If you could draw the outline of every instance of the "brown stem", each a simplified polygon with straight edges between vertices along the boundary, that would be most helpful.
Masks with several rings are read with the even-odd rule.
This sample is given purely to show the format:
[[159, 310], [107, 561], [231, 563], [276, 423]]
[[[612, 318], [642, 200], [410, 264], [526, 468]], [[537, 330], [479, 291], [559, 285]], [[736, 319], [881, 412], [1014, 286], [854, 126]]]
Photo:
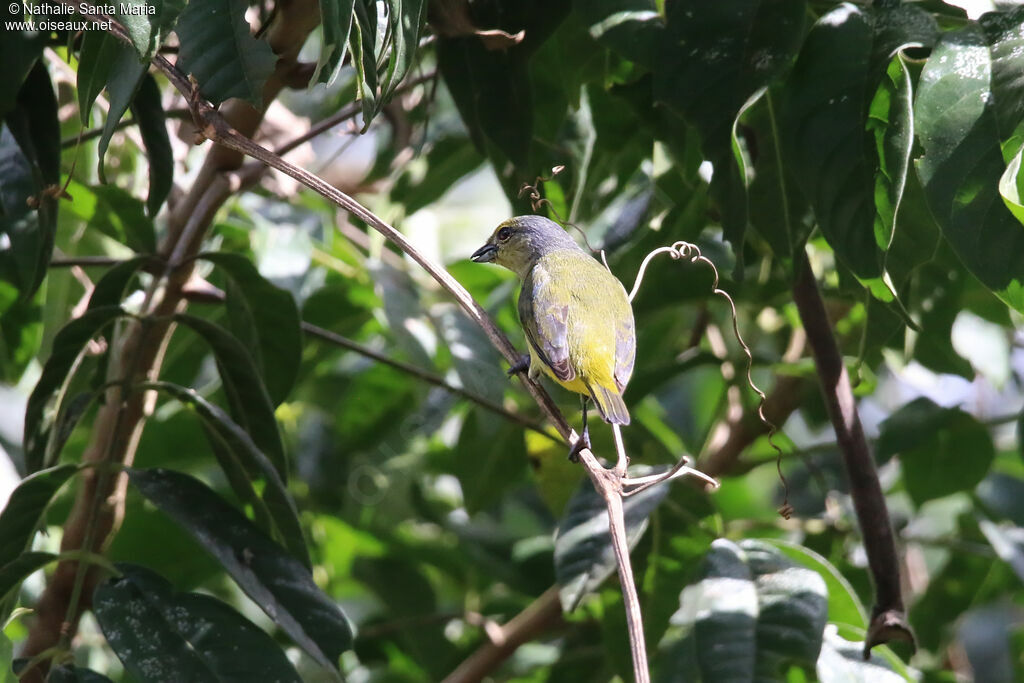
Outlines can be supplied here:
[[915, 643], [902, 603], [898, 558], [885, 499], [859, 417], [849, 378], [829, 321], [820, 292], [808, 259], [805, 252], [797, 264], [797, 278], [793, 288], [794, 299], [814, 357], [826, 406], [844, 462], [854, 506], [863, 538], [876, 595], [864, 648], [865, 660], [874, 645], [899, 640]]

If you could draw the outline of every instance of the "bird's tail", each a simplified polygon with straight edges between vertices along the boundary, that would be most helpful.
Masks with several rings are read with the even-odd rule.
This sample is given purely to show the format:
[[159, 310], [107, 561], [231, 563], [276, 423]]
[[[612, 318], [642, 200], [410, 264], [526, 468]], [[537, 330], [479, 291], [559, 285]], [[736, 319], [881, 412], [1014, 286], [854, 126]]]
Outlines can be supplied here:
[[587, 384], [587, 387], [593, 400], [597, 405], [602, 418], [606, 422], [611, 424], [630, 425], [630, 416], [622, 397], [618, 391], [600, 386]]

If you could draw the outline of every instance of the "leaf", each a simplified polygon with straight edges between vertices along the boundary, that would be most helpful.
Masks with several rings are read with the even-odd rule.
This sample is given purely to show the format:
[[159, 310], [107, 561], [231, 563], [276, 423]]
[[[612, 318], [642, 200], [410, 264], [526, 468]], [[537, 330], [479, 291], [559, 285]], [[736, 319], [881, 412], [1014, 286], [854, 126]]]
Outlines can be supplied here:
[[[307, 568], [312, 568], [296, 506], [285, 485], [270, 459], [258, 448], [249, 435], [218, 406], [206, 400], [193, 390], [166, 382], [156, 382], [151, 385], [165, 392], [180, 402], [193, 408], [208, 428], [207, 436], [211, 438], [211, 446], [215, 449], [221, 446], [228, 450], [242, 468], [241, 476], [262, 475], [266, 483], [262, 493], [262, 498], [283, 543]], [[246, 499], [256, 496], [250, 483], [242, 496]], [[236, 473], [224, 469], [227, 477], [234, 480]], [[227, 463], [221, 461], [222, 467]]]
[[589, 34], [601, 44], [617, 52], [638, 65], [654, 70], [657, 66], [657, 49], [663, 37], [665, 25], [664, 18], [659, 14], [655, 0], [574, 0], [573, 9], [588, 27]]
[[176, 30], [180, 44], [178, 67], [195, 77], [202, 95], [215, 105], [233, 97], [241, 98], [260, 108], [263, 104], [263, 86], [275, 67], [277, 58], [267, 43], [252, 36], [244, 15], [248, 4], [243, 0], [191, 0], [178, 19]]
[[679, 680], [685, 676], [694, 680], [776, 680], [791, 665], [812, 669], [818, 659], [827, 618], [827, 591], [825, 583], [817, 573], [797, 566], [774, 548], [758, 540], [745, 540], [738, 545], [725, 539], [714, 540], [706, 558], [702, 580], [683, 589], [680, 598], [680, 607], [672, 617], [670, 629], [659, 645], [660, 675], [655, 680]]
[[654, 72], [654, 98], [684, 117], [699, 130], [702, 141], [701, 150], [715, 168], [711, 183], [711, 193], [719, 207], [724, 233], [739, 255], [748, 220], [746, 190], [748, 180], [744, 157], [735, 128], [738, 117], [762, 89], [787, 69], [798, 51], [803, 34], [805, 2], [789, 0], [762, 0], [758, 2], [729, 0], [724, 2], [678, 2], [666, 6], [666, 36], [658, 56], [658, 65]]
[[[61, 410], [61, 403], [72, 373], [77, 366], [89, 340], [107, 325], [124, 314], [119, 306], [104, 306], [89, 310], [80, 317], [69, 322], [54, 337], [50, 355], [43, 368], [42, 373], [27, 402], [24, 432], [24, 447], [28, 472], [36, 472], [50, 458], [49, 445], [51, 430]], [[55, 400], [54, 413], [47, 417], [44, 412], [51, 400]]]
[[197, 682], [254, 680], [273, 681], [302, 681], [285, 654], [273, 639], [229, 606], [212, 596], [196, 593], [176, 593], [169, 582], [160, 575], [137, 565], [119, 564], [122, 576], [109, 579], [98, 586], [94, 595], [93, 610], [108, 643], [133, 677], [139, 680], [185, 680]]
[[156, 216], [161, 206], [169, 194], [173, 184], [174, 163], [159, 89], [152, 75], [147, 74], [143, 79], [131, 105], [131, 110], [136, 120], [149, 162], [149, 191], [146, 203], [147, 213], [151, 218]]
[[484, 160], [465, 135], [441, 137], [422, 157], [426, 163], [427, 169], [418, 182], [410, 180], [412, 173], [405, 173], [399, 177], [393, 191], [393, 196], [396, 201], [401, 201], [407, 216], [437, 201], [461, 179], [479, 167]]
[[67, 191], [73, 200], [66, 204], [70, 212], [79, 218], [88, 222], [89, 226], [140, 253], [151, 254], [156, 252], [156, 242], [155, 229], [151, 218], [146, 215], [143, 203], [124, 190], [114, 185], [98, 185], [90, 188], [73, 180], [68, 184]]
[[98, 145], [98, 155], [97, 170], [101, 184], [107, 184], [104, 160], [109, 144], [118, 124], [132, 102], [146, 72], [148, 67], [148, 62], [140, 62], [139, 57], [134, 50], [118, 41], [117, 52], [109, 72], [106, 85], [108, 94], [109, 109]]
[[917, 505], [960, 491], [971, 490], [985, 477], [995, 456], [995, 448], [986, 427], [969, 414], [957, 408], [942, 408], [923, 396], [903, 406], [881, 424], [877, 448], [879, 458], [883, 460], [899, 453], [903, 471], [903, 482], [911, 498]]
[[526, 453], [522, 427], [490, 414], [483, 415], [475, 408], [466, 415], [454, 452], [453, 472], [461, 484], [466, 509], [471, 515], [495, 506], [509, 488], [521, 482], [526, 471]]
[[77, 470], [76, 465], [65, 464], [34, 473], [22, 480], [12, 493], [4, 509], [0, 514], [0, 567], [5, 567], [18, 558], [28, 547], [48, 505], [57, 491]]
[[19, 299], [18, 292], [11, 284], [0, 280], [0, 380], [13, 385], [21, 378], [25, 370], [34, 360], [43, 338], [43, 324], [41, 318], [41, 303], [44, 296], [39, 292], [31, 299], [24, 301]]
[[109, 678], [101, 674], [90, 669], [69, 665], [64, 665], [51, 669], [47, 678], [47, 683], [113, 683]]
[[[793, 164], [824, 235], [840, 259], [862, 280], [882, 276], [880, 244], [888, 245], [885, 214], [876, 225], [876, 186], [875, 169], [881, 167], [883, 188], [889, 188], [882, 192], [882, 213], [895, 212], [896, 189], [902, 186], [912, 135], [908, 135], [906, 112], [902, 128], [886, 127], [878, 129], [883, 138], [879, 146], [868, 126], [879, 123], [868, 118], [872, 100], [893, 56], [908, 45], [932, 45], [938, 29], [931, 15], [912, 5], [862, 10], [847, 2], [820, 18], [810, 31], [785, 89], [784, 128], [789, 160]], [[891, 100], [878, 100], [875, 113], [888, 119]], [[893, 300], [881, 282], [871, 291], [888, 300]], [[879, 152], [890, 153], [880, 161]]]
[[229, 399], [233, 416], [250, 435], [257, 446], [273, 463], [283, 481], [287, 481], [288, 465], [272, 404], [266, 389], [260, 380], [251, 356], [242, 343], [221, 327], [204, 319], [186, 314], [175, 314], [175, 320], [188, 326], [206, 341], [214, 355], [225, 391]]
[[851, 642], [841, 637], [833, 626], [825, 629], [825, 636], [815, 669], [817, 679], [823, 683], [839, 682], [850, 683], [900, 683], [917, 679], [906, 678], [893, 670], [891, 664], [874, 652], [866, 662], [863, 656], [864, 642]]
[[128, 0], [117, 5], [119, 10], [115, 16], [126, 29], [140, 59], [147, 61], [152, 57], [169, 31], [174, 25], [185, 6], [185, 0]]
[[57, 116], [57, 104], [49, 74], [41, 60], [32, 68], [18, 93], [14, 109], [5, 116], [6, 129], [0, 128], [0, 176], [5, 180], [0, 185], [0, 238], [6, 237], [7, 244], [0, 251], [0, 275], [19, 288], [21, 301], [26, 301], [36, 292], [45, 276], [52, 251], [56, 229], [57, 207], [56, 199], [42, 190], [58, 183], [60, 174], [60, 131]]
[[[560, 598], [564, 612], [573, 611], [584, 595], [593, 591], [616, 571], [616, 562], [609, 531], [607, 511], [604, 501], [588, 479], [584, 479], [570, 500], [556, 532], [554, 557], [556, 580], [560, 587]], [[646, 529], [649, 517], [663, 500], [669, 489], [669, 485], [659, 485], [647, 489], [624, 500], [623, 505], [628, 544], [631, 549], [636, 546]], [[668, 468], [653, 468], [640, 472], [635, 467], [630, 474], [634, 476], [661, 473]]]
[[[33, 573], [57, 559], [57, 555], [45, 552], [30, 552], [23, 553], [5, 564], [0, 565], [0, 604], [4, 604], [21, 585], [24, 580]], [[0, 614], [0, 618], [6, 618], [6, 614]]]
[[998, 524], [987, 519], [979, 519], [979, 525], [980, 529], [1000, 559], [1008, 564], [1019, 578], [1024, 582], [1024, 528], [1008, 523]]
[[847, 578], [824, 557], [810, 549], [792, 542], [779, 539], [762, 539], [762, 542], [775, 547], [783, 554], [807, 568], [816, 571], [825, 582], [829, 600], [828, 619], [830, 623], [839, 623], [855, 626], [862, 629], [868, 626], [867, 613], [859, 597]]
[[[286, 399], [297, 378], [302, 352], [301, 318], [293, 296], [287, 291], [272, 284], [262, 276], [250, 260], [241, 255], [222, 252], [200, 254], [198, 258], [211, 262], [226, 272], [234, 286], [227, 289], [226, 303], [229, 323], [238, 340], [247, 344], [261, 373], [272, 402], [276, 407]], [[253, 345], [248, 343], [254, 335], [257, 343]]]
[[91, 125], [91, 110], [96, 98], [106, 85], [112, 68], [120, 51], [121, 43], [110, 33], [100, 30], [84, 31], [84, 33], [78, 57], [79, 61], [77, 72], [77, 88], [79, 116], [83, 126], [87, 127]]
[[199, 481], [185, 474], [159, 469], [129, 471], [130, 480], [141, 493], [192, 535], [212, 555], [218, 560], [246, 594], [299, 645], [322, 665], [337, 669], [339, 656], [352, 645], [353, 632], [340, 608], [316, 586], [309, 571], [294, 557], [263, 534], [247, 519]]
[[915, 119], [923, 155], [916, 164], [931, 209], [943, 233], [966, 267], [984, 284], [1015, 309], [1024, 311], [1024, 229], [998, 197], [1006, 160], [1012, 160], [1021, 145], [1014, 132], [1022, 114], [1017, 107], [1024, 94], [1024, 85], [1017, 77], [1024, 65], [1020, 27], [1024, 20], [1024, 9], [1018, 8], [1010, 12], [986, 14], [980, 21], [943, 34], [922, 71], [915, 106]]
[[428, 4], [427, 0], [393, 0], [387, 4], [388, 18], [391, 36], [391, 47], [387, 70], [384, 79], [378, 109], [390, 100], [391, 96], [407, 75], [415, 62], [421, 30], [425, 22]]
[[321, 17], [322, 37], [321, 50], [313, 77], [311, 82], [333, 84], [343, 64], [352, 24], [353, 6], [357, 0], [320, 0], [319, 7]]
[[[26, 78], [40, 57], [50, 32], [24, 29], [15, 31], [6, 31], [4, 40], [0, 41], [0, 62], [4, 67], [0, 74], [0, 120], [14, 108], [17, 96]], [[24, 7], [19, 4], [3, 4], [0, 10], [0, 21], [19, 21], [25, 19]], [[17, 10], [12, 13], [9, 9], [12, 5]]]
[[378, 81], [376, 48], [378, 27], [377, 4], [375, 0], [354, 0], [354, 20], [352, 24], [349, 45], [356, 74], [357, 99], [361, 102], [363, 114], [364, 133], [378, 108]]
[[120, 305], [124, 297], [125, 290], [137, 271], [153, 259], [149, 256], [144, 255], [125, 260], [113, 266], [96, 282], [89, 300], [88, 309], [92, 310]]

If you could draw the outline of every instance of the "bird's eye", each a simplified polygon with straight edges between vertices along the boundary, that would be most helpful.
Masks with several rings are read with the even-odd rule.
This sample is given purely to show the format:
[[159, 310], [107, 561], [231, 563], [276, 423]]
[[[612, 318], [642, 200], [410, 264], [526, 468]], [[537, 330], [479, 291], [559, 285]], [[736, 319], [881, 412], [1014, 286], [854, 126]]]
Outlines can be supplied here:
[[512, 232], [511, 228], [507, 227], [503, 227], [498, 231], [497, 235], [497, 239], [502, 242], [507, 241], [511, 236]]

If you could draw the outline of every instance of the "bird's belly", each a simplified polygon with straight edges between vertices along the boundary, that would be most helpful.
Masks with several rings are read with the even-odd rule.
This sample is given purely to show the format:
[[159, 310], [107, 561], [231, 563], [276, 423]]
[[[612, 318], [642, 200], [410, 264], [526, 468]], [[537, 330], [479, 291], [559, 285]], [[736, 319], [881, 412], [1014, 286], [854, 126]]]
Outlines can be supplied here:
[[531, 344], [529, 349], [531, 360], [530, 376], [536, 379], [539, 375], [538, 368], [551, 379], [563, 387], [571, 391], [582, 394], [589, 394], [589, 391], [579, 375], [570, 380], [566, 381], [559, 379], [547, 365], [538, 357]]

